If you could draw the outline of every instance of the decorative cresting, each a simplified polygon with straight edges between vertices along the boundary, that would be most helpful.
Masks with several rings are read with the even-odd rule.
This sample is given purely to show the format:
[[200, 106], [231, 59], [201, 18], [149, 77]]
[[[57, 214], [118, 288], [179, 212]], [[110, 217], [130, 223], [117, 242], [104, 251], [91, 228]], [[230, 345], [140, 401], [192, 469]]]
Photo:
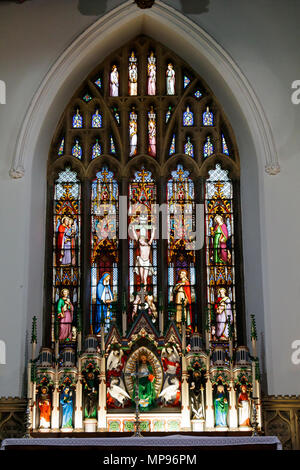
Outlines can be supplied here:
[[10, 176], [15, 179], [23, 178], [28, 161], [33, 158], [38, 141], [42, 125], [47, 124], [47, 114], [55, 102], [55, 97], [62, 91], [69, 78], [77, 74], [77, 69], [81, 66], [83, 57], [92, 60], [96, 48], [100, 55], [107, 54], [108, 49], [103, 49], [106, 40], [113, 29], [118, 30], [121, 26], [131, 22], [137, 27], [142, 24], [144, 17], [149, 17], [149, 24], [153, 31], [165, 26], [165, 31], [171, 31], [193, 47], [195, 51], [199, 51], [199, 60], [203, 56], [212, 64], [231, 90], [239, 103], [243, 113], [249, 123], [258, 157], [265, 159], [265, 169], [270, 174], [277, 174], [280, 170], [277, 153], [271, 128], [263, 109], [254, 91], [241, 71], [224, 49], [201, 28], [178, 11], [171, 7], [157, 0], [153, 7], [147, 9], [137, 8], [135, 3], [129, 0], [104, 16], [91, 26], [74, 41], [52, 67], [35, 94], [25, 115], [16, 144]]

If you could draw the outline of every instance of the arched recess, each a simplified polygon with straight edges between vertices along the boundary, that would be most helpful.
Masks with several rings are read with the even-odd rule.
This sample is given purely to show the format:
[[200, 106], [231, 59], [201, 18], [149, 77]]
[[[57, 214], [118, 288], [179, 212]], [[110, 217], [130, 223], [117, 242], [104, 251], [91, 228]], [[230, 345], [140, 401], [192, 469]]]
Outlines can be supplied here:
[[[241, 162], [243, 179], [251, 178], [251, 191], [246, 189], [242, 202], [242, 212], [250, 212], [244, 223], [244, 255], [253, 252], [252, 260], [245, 262], [246, 305], [249, 296], [252, 311], [254, 306], [259, 306], [263, 324], [263, 310], [261, 240], [258, 180], [265, 166], [271, 175], [279, 171], [277, 156], [271, 131], [263, 110], [254, 92], [241, 71], [226, 52], [202, 29], [179, 12], [158, 1], [150, 10], [140, 10], [130, 0], [101, 18], [73, 42], [51, 68], [34, 97], [26, 113], [18, 139], [10, 175], [14, 178], [21, 178], [26, 170], [33, 180], [44, 175], [45, 179], [31, 189], [30, 227], [34, 230], [36, 224], [44, 231], [45, 207], [40, 207], [37, 212], [35, 201], [45, 198], [46, 188], [46, 161], [52, 136], [59, 117], [73, 92], [99, 61], [128, 40], [139, 34], [148, 34], [174, 50], [200, 74], [211, 87], [221, 103], [235, 131], [240, 151]], [[36, 311], [41, 310], [43, 295], [41, 291], [33, 297], [36, 287], [35, 278], [39, 283], [44, 264], [42, 256], [33, 264], [36, 248], [32, 240], [28, 249], [27, 264], [29, 285], [27, 307], [29, 316]], [[250, 283], [252, 293], [247, 294], [247, 287]]]

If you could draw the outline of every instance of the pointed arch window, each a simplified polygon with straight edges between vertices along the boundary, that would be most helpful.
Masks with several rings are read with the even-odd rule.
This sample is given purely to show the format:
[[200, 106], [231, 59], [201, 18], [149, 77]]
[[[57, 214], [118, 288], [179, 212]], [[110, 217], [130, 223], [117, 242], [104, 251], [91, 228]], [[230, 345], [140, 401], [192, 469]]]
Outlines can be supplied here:
[[[59, 340], [61, 346], [76, 344], [76, 335], [81, 323], [84, 331], [99, 335], [102, 329], [106, 334], [115, 323], [125, 332], [143, 312], [156, 328], [164, 328], [173, 318], [179, 333], [182, 326], [182, 318], [186, 319], [189, 333], [197, 328], [202, 334], [209, 323], [211, 343], [226, 343], [231, 333], [238, 342], [240, 333], [239, 320], [243, 315], [243, 304], [241, 228], [239, 221], [239, 157], [234, 134], [220, 104], [208, 86], [194, 70], [172, 51], [150, 38], [142, 35], [106, 57], [90, 74], [74, 94], [61, 117], [53, 139], [49, 155], [49, 191], [48, 218], [51, 236], [47, 241], [45, 330], [48, 343], [54, 343], [64, 323], [59, 315], [58, 302], [63, 306], [69, 300], [73, 314], [71, 325], [72, 337]], [[152, 208], [164, 203], [168, 209], [167, 217], [157, 216], [167, 226], [168, 238], [164, 239], [160, 228], [154, 232]], [[120, 239], [120, 218], [125, 211], [120, 205], [120, 196], [127, 196], [124, 236]], [[192, 233], [205, 231], [205, 243], [202, 249], [193, 246]], [[202, 203], [205, 207], [205, 219], [201, 227], [196, 225], [196, 205]], [[220, 335], [221, 309], [231, 321]], [[126, 311], [127, 325], [122, 324], [121, 314]], [[184, 227], [181, 214], [184, 208], [187, 212]], [[129, 204], [138, 205], [138, 212], [134, 212]], [[69, 291], [62, 298], [62, 287]]]

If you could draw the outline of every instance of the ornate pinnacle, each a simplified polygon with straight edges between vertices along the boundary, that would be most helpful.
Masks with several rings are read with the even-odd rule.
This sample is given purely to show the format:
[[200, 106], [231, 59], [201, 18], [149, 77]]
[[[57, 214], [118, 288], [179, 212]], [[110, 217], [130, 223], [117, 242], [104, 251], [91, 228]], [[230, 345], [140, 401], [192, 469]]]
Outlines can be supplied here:
[[36, 343], [37, 343], [37, 318], [35, 315], [32, 320], [32, 329], [31, 340], [31, 344]]
[[253, 315], [251, 315], [251, 339], [253, 340], [257, 340], [257, 334], [256, 325], [255, 316]]

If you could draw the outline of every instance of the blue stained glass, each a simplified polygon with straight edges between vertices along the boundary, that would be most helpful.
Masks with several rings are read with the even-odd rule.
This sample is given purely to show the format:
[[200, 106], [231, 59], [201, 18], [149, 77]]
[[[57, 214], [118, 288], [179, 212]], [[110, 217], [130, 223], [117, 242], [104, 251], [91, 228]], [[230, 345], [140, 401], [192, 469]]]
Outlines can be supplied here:
[[116, 120], [119, 126], [120, 122], [120, 116], [119, 112], [117, 108], [112, 108], [112, 110], [114, 117]]
[[191, 80], [185, 75], [184, 78], [184, 88], [185, 88], [189, 85]]
[[72, 148], [72, 156], [77, 157], [75, 158], [81, 159], [82, 155], [82, 147], [80, 145], [78, 139], [77, 141], [76, 139], [75, 144]]
[[205, 112], [203, 114], [203, 125], [206, 126], [213, 126], [213, 114], [209, 109], [209, 107], [207, 107]]
[[194, 157], [194, 152], [193, 145], [190, 140], [190, 137], [187, 137], [187, 141], [184, 146], [184, 153], [189, 156]]
[[83, 120], [81, 115], [80, 114], [79, 109], [77, 109], [76, 113], [73, 117], [72, 121], [73, 125], [73, 128], [82, 128]]
[[197, 90], [194, 94], [194, 96], [198, 99], [200, 99], [202, 97], [202, 93], [199, 91], [201, 90]]
[[175, 141], [176, 139], [175, 134], [173, 134], [171, 143], [169, 151], [169, 155], [171, 155], [175, 153]]
[[93, 145], [92, 150], [92, 159], [93, 159], [101, 155], [101, 146], [98, 141], [98, 139], [96, 139], [96, 143]]
[[95, 128], [101, 128], [102, 126], [102, 118], [100, 113], [99, 115], [99, 110], [97, 109], [93, 115], [92, 118], [92, 127]]
[[186, 110], [183, 114], [183, 125], [186, 126], [193, 126], [194, 124], [194, 119], [193, 114], [190, 110], [188, 105], [186, 109]]
[[224, 136], [222, 133], [222, 153], [226, 155], [229, 155], [229, 152], [228, 147]]
[[98, 88], [101, 88], [102, 87], [102, 83], [101, 78], [99, 78], [94, 82]]
[[213, 145], [210, 139], [210, 136], [208, 136], [204, 144], [203, 153], [205, 158], [208, 157], [213, 154], [214, 150]]
[[64, 144], [65, 140], [66, 139], [62, 138], [58, 151], [58, 156], [62, 156], [64, 153]]

